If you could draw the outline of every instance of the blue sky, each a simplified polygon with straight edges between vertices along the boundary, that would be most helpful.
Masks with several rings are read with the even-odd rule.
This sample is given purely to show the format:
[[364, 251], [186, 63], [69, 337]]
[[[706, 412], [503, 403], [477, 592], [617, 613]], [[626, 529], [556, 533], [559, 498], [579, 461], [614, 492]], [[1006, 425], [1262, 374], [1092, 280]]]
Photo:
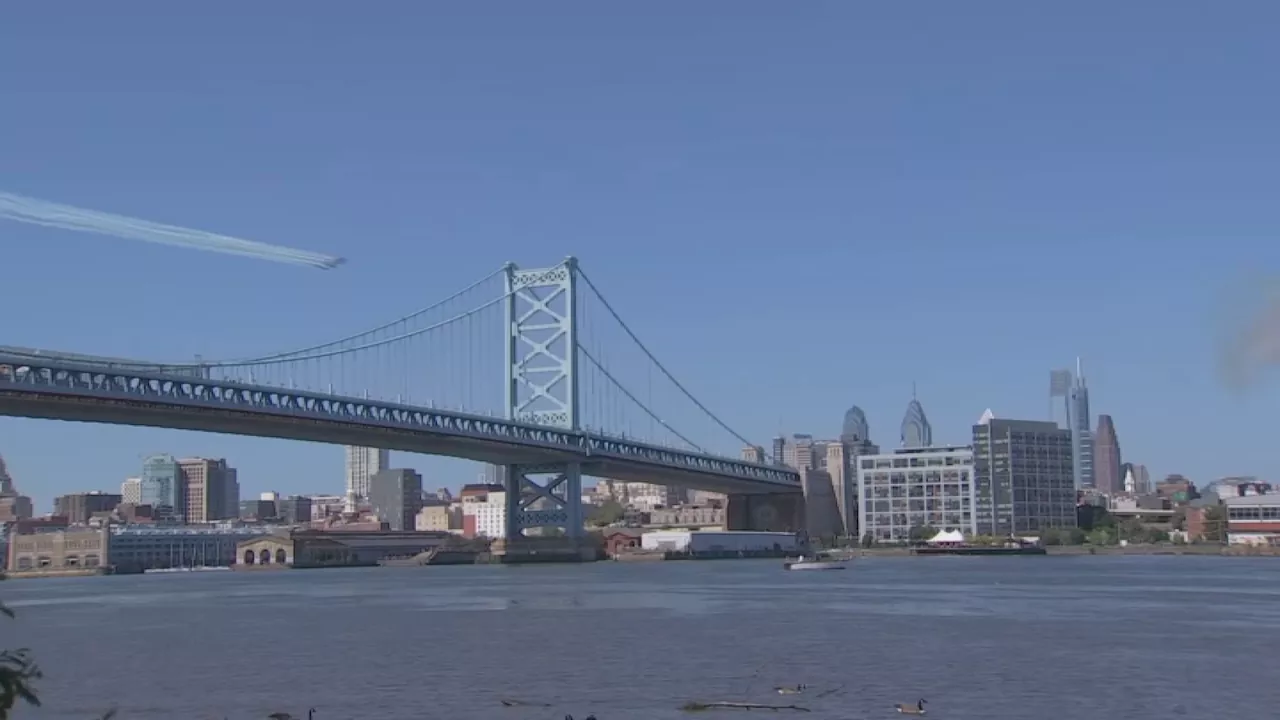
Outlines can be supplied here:
[[[375, 11], [346, 3], [82, 4], [72, 13], [34, 2], [7, 8], [0, 32], [0, 190], [346, 256], [351, 263], [330, 273], [0, 222], [6, 311], [0, 343], [162, 359], [260, 354], [326, 340], [415, 310], [510, 260], [536, 268], [575, 253], [637, 331], [705, 402], [762, 443], [780, 429], [834, 435], [850, 403], [867, 410], [875, 440], [891, 445], [915, 380], [939, 441], [961, 441], [986, 406], [1003, 416], [1043, 418], [1048, 370], [1084, 356], [1095, 411], [1113, 414], [1126, 458], [1201, 481], [1225, 474], [1274, 475], [1274, 383], [1227, 393], [1213, 368], [1225, 296], [1278, 265], [1280, 208], [1274, 197], [1280, 101], [1270, 89], [1280, 60], [1274, 3], [1129, 2], [916, 4], [710, 2], [700, 3], [379, 3]], [[192, 433], [0, 419], [0, 453], [43, 510], [58, 492], [115, 487], [150, 451], [226, 457], [240, 468], [245, 492], [338, 490], [342, 474], [339, 448]], [[471, 479], [471, 467], [405, 457], [436, 486]]]

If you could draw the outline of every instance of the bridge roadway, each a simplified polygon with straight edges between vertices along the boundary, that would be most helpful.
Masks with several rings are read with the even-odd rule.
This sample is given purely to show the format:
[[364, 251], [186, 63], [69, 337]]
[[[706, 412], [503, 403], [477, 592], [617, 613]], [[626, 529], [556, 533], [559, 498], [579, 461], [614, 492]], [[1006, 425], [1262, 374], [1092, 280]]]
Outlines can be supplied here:
[[158, 427], [380, 448], [469, 459], [493, 464], [548, 465], [579, 461], [584, 475], [628, 481], [654, 482], [724, 493], [800, 493], [799, 474], [789, 469], [662, 447], [607, 435], [524, 424], [489, 417], [369, 400], [124, 368], [113, 368], [58, 358], [0, 354], [0, 416]]

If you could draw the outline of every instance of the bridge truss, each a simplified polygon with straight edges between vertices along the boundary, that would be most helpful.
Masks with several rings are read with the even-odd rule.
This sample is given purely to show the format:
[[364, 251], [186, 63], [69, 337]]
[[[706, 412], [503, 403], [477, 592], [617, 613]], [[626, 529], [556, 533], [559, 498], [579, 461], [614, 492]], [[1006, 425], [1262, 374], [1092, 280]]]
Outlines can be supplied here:
[[[698, 400], [643, 343], [572, 257], [553, 267], [525, 270], [511, 264], [441, 301], [393, 321], [337, 340], [271, 355], [219, 361], [152, 362], [0, 347], [0, 363], [26, 363], [29, 375], [10, 381], [54, 383], [111, 383], [153, 393], [215, 393], [219, 402], [285, 404], [288, 411], [369, 414], [380, 422], [420, 422], [450, 431], [467, 423], [485, 425], [486, 431], [533, 437], [539, 427], [572, 443], [652, 452], [679, 465], [687, 462], [707, 473], [789, 482], [794, 473], [780, 468], [753, 465], [734, 458], [740, 448], [750, 443]], [[500, 462], [508, 497], [506, 535], [514, 538], [533, 528], [558, 527], [571, 537], [582, 533], [582, 479], [584, 471], [599, 471], [584, 454], [565, 453], [563, 461]], [[663, 484], [660, 468], [651, 481]]]

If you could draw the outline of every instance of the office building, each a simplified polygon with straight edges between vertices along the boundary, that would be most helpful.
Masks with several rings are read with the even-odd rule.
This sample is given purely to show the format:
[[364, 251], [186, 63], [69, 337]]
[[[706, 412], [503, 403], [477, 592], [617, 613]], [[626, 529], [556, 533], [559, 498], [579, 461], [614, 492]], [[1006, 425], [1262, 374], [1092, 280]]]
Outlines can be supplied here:
[[865, 412], [856, 405], [850, 407], [845, 414], [839, 441], [827, 444], [825, 469], [831, 474], [833, 487], [840, 510], [841, 520], [847, 536], [858, 537], [857, 474], [859, 457], [880, 453], [880, 447], [871, 441], [869, 424]]
[[144, 458], [139, 486], [140, 504], [152, 506], [153, 517], [159, 522], [180, 523], [184, 521], [186, 509], [185, 485], [181, 468], [177, 460], [171, 455], [159, 454]]
[[764, 463], [764, 449], [760, 446], [749, 446], [742, 448], [741, 457], [745, 462], [760, 463]]
[[239, 517], [239, 484], [236, 470], [228, 465], [225, 459], [188, 458], [177, 461], [180, 473], [185, 501], [185, 522], [190, 523], [206, 523]]
[[276, 500], [276, 511], [277, 517], [282, 523], [290, 525], [306, 524], [312, 520], [312, 500], [308, 497], [295, 495]]
[[1099, 492], [1109, 495], [1121, 492], [1124, 480], [1121, 451], [1113, 420], [1110, 415], [1103, 414], [1098, 416], [1097, 431], [1094, 437], [1093, 460], [1094, 486]]
[[784, 464], [787, 446], [786, 438], [780, 435], [772, 439], [772, 462], [776, 465], [780, 465]]
[[69, 523], [75, 525], [83, 525], [88, 523], [95, 513], [108, 513], [116, 508], [122, 501], [122, 496], [117, 494], [95, 492], [68, 494], [56, 497], [54, 503], [54, 514], [66, 517]]
[[1076, 526], [1076, 493], [1072, 459], [1072, 432], [1051, 421], [998, 419], [988, 410], [972, 429], [973, 439], [976, 526], [979, 534], [1001, 536], [1032, 535], [1046, 528], [1067, 528]]
[[903, 448], [891, 453], [860, 456], [857, 465], [858, 527], [863, 536], [870, 535], [878, 542], [908, 542], [915, 527], [962, 532], [968, 536], [979, 534], [976, 512], [977, 504], [975, 485], [974, 452], [968, 447], [939, 447], [935, 448]]
[[366, 447], [347, 446], [345, 450], [346, 496], [354, 495], [357, 500], [367, 499], [369, 495], [370, 479], [373, 475], [390, 467], [390, 452], [386, 450]]
[[901, 448], [922, 448], [931, 447], [933, 443], [932, 429], [922, 406], [916, 397], [913, 385], [913, 393], [900, 427]]
[[415, 529], [415, 518], [422, 506], [422, 476], [411, 469], [385, 469], [374, 474], [370, 480], [368, 491], [368, 498], [374, 514], [393, 531], [411, 531]]
[[121, 483], [121, 491], [122, 503], [137, 505], [142, 504], [141, 497], [141, 488], [142, 482], [141, 478], [129, 478]]
[[783, 454], [783, 464], [794, 469], [799, 470], [817, 467], [815, 453], [815, 444], [812, 434], [793, 434], [791, 443], [784, 445]]

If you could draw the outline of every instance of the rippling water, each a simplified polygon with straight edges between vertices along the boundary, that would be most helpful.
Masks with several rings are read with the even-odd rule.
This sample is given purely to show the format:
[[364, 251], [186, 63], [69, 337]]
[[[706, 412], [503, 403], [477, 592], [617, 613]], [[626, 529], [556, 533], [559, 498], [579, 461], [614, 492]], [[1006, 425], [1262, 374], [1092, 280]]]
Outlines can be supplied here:
[[[88, 719], [115, 704], [122, 718], [263, 718], [274, 710], [329, 719], [561, 720], [566, 713], [608, 720], [659, 720], [689, 716], [677, 709], [688, 700], [746, 700], [803, 704], [815, 720], [893, 717], [892, 704], [928, 698], [929, 718], [1065, 720], [1261, 717], [1275, 708], [1276, 649], [1280, 640], [1280, 561], [1268, 558], [1164, 557], [1051, 557], [1047, 558], [866, 558], [844, 573], [785, 573], [777, 561], [682, 562], [570, 566], [458, 567], [135, 576], [6, 582], [0, 594], [20, 615], [4, 626], [7, 645], [32, 647], [47, 673], [41, 688], [47, 706], [22, 717]], [[800, 682], [816, 688], [799, 696], [778, 697], [771, 687]], [[502, 708], [501, 697], [551, 704], [551, 708]], [[756, 717], [730, 711], [713, 717]]]

